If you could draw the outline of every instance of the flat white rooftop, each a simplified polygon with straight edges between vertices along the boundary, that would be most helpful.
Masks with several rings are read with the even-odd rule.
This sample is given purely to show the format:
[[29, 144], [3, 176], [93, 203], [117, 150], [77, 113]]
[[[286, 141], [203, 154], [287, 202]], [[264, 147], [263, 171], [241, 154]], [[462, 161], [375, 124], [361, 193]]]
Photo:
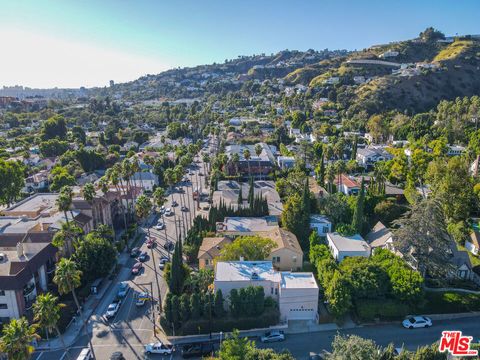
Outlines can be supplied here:
[[281, 272], [281, 288], [299, 288], [297, 289], [306, 288], [311, 288], [318, 289], [318, 286], [312, 273], [303, 273]]
[[216, 263], [215, 274], [215, 281], [267, 281], [280, 282], [280, 273], [274, 270], [273, 266], [271, 261], [228, 261], [224, 262], [220, 261]]

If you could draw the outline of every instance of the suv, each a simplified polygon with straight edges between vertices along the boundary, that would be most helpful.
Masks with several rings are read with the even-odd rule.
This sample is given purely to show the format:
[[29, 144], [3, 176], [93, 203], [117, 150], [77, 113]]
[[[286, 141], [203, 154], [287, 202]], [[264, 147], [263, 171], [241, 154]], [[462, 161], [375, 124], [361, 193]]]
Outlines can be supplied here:
[[168, 355], [172, 354], [173, 350], [173, 346], [171, 345], [166, 345], [160, 342], [156, 342], [158, 343], [152, 343], [145, 345], [145, 351], [147, 355], [152, 354], [157, 354]]
[[198, 357], [202, 357], [207, 356], [212, 354], [214, 350], [214, 347], [212, 343], [196, 343], [192, 344], [187, 344], [182, 347], [182, 357], [185, 358]]

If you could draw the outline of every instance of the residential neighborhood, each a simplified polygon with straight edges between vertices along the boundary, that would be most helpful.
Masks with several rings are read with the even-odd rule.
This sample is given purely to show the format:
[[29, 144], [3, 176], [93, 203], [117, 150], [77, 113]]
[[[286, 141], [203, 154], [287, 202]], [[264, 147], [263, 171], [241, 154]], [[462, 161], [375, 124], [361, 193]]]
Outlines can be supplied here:
[[[179, 63], [152, 72], [141, 65], [153, 48], [129, 55], [103, 50], [113, 59], [102, 70], [107, 77], [118, 66], [142, 67], [142, 73], [88, 85], [39, 88], [0, 82], [0, 101], [0, 358], [21, 360], [202, 358], [226, 360], [273, 359], [382, 360], [395, 359], [432, 360], [477, 358], [480, 345], [480, 128], [480, 36], [475, 34], [448, 36], [436, 28], [415, 29], [407, 23], [411, 39], [365, 45], [366, 37], [348, 50], [313, 50], [276, 50], [228, 59], [227, 41], [210, 41], [225, 60], [178, 62], [177, 55], [197, 52], [198, 39], [190, 34], [188, 52], [179, 38], [180, 23], [150, 34], [161, 48], [170, 36], [177, 45], [169, 54]], [[107, 33], [97, 15], [106, 14], [105, 27], [124, 12], [123, 34], [127, 43], [159, 20], [180, 13], [193, 22], [190, 7], [150, 3], [119, 5], [110, 12], [82, 5], [103, 40]], [[215, 8], [224, 18], [215, 20], [209, 4], [198, 10], [199, 34], [206, 25], [225, 29], [224, 21], [242, 13], [256, 24], [258, 19], [245, 12], [224, 12], [231, 4]], [[30, 11], [48, 14], [67, 10], [31, 4]], [[284, 37], [283, 17], [265, 28], [276, 28], [275, 39]], [[462, 353], [453, 348], [450, 331], [466, 342]], [[279, 4], [275, 11], [283, 12], [294, 5]], [[83, 54], [83, 61], [94, 64], [96, 57]], [[342, 27], [351, 28], [350, 20], [342, 16]], [[370, 13], [365, 19], [379, 27]], [[399, 33], [385, 33], [395, 39]]]

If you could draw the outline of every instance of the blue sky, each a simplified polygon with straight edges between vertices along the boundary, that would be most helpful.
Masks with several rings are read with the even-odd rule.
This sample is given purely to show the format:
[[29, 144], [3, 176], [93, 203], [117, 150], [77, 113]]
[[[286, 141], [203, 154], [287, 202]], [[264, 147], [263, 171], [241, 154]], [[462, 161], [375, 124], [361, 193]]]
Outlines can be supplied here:
[[157, 73], [168, 68], [218, 62], [241, 55], [276, 52], [283, 49], [361, 49], [377, 43], [413, 38], [427, 26], [434, 26], [449, 35], [480, 33], [478, 18], [480, 11], [480, 0], [451, 1], [405, 0], [401, 1], [385, 0], [299, 0], [293, 1], [275, 0], [185, 0], [159, 1], [135, 0], [0, 0], [0, 35], [9, 56], [0, 56], [0, 86], [18, 84], [37, 87], [102, 86], [112, 79], [118, 82], [132, 80], [146, 73]]

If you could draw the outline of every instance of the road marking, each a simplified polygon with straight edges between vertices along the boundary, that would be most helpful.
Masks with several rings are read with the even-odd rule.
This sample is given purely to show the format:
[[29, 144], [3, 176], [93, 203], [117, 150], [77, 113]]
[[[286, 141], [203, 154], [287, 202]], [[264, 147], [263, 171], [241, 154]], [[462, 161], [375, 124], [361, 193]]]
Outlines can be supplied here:
[[38, 360], [43, 356], [44, 352], [42, 350], [42, 353], [41, 351], [36, 359], [37, 360]]
[[64, 358], [67, 354], [67, 352], [64, 352], [60, 359], [58, 360], [63, 360]]

